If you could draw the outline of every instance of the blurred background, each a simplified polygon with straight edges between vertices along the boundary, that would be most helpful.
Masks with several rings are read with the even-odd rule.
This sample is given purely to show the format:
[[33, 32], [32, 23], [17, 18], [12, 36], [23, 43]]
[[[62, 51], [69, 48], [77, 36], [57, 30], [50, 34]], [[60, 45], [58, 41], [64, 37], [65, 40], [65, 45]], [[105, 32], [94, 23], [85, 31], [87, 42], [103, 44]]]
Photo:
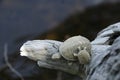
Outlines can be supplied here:
[[36, 63], [36, 62], [33, 61], [25, 57], [21, 57], [19, 54], [19, 50], [23, 43], [29, 40], [38, 39], [51, 39], [56, 40], [63, 41], [71, 36], [80, 35], [84, 36], [88, 38], [92, 41], [96, 36], [99, 31], [103, 29], [109, 25], [120, 21], [120, 1], [118, 0], [0, 0], [0, 80], [21, 80], [21, 78], [17, 75], [10, 69], [6, 63], [5, 57], [4, 54], [4, 45], [7, 44], [8, 46], [7, 54], [9, 62], [15, 70], [19, 72], [19, 73], [24, 79], [25, 80], [79, 80], [81, 79], [77, 76], [68, 74], [64, 72], [59, 72], [61, 71], [47, 69], [38, 67]]

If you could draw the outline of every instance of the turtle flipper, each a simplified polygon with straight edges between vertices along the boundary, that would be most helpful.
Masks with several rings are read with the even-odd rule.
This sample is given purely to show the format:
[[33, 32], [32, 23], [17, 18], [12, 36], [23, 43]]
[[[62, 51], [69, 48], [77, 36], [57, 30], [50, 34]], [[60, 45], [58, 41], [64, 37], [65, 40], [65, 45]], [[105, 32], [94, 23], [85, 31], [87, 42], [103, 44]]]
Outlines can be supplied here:
[[51, 58], [54, 60], [62, 58], [60, 57], [62, 56], [58, 53], [54, 53], [56, 54], [53, 54]]

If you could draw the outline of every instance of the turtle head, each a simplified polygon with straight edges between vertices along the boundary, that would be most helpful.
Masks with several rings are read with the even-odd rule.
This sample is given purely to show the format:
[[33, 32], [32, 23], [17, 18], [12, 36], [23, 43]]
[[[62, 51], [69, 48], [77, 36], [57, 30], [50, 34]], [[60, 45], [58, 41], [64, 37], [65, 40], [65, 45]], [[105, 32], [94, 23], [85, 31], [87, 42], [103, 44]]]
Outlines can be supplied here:
[[74, 56], [78, 57], [79, 63], [82, 64], [86, 64], [90, 62], [90, 55], [86, 49], [86, 48], [85, 46], [83, 50], [82, 51], [80, 47], [78, 47], [79, 51], [78, 53], [74, 53]]

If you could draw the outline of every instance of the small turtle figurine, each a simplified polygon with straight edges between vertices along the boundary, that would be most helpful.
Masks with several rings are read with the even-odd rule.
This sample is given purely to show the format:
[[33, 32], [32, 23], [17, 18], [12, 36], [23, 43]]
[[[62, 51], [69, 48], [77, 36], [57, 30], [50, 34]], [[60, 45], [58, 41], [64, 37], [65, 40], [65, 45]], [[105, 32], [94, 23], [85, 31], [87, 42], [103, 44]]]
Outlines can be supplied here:
[[52, 59], [58, 59], [62, 56], [64, 58], [69, 61], [75, 61], [79, 60], [80, 64], [86, 64], [90, 61], [91, 51], [91, 46], [90, 41], [86, 38], [79, 35], [80, 36], [75, 36], [68, 39], [64, 41], [62, 45], [59, 47], [59, 51], [60, 53], [53, 54]]

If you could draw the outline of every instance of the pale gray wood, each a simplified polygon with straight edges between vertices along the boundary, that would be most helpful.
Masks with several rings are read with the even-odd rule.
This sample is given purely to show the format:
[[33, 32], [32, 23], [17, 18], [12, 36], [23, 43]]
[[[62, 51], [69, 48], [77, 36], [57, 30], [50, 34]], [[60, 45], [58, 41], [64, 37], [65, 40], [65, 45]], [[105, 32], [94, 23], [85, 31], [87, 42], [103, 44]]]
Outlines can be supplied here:
[[91, 80], [120, 80], [120, 36], [120, 23], [116, 23], [116, 24], [111, 25], [107, 28], [98, 33], [98, 34], [95, 40], [91, 42], [92, 48], [92, 54], [90, 63], [86, 65], [79, 64], [79, 62], [77, 61], [69, 61], [65, 59], [62, 57], [59, 59], [53, 59], [51, 58], [53, 54], [59, 53], [59, 46], [62, 45], [62, 42], [50, 40], [37, 40], [29, 41], [24, 44], [23, 45], [21, 51], [21, 55], [24, 56], [25, 56], [31, 59], [36, 60], [39, 66], [42, 67], [59, 70], [73, 74], [78, 75], [84, 79]]

